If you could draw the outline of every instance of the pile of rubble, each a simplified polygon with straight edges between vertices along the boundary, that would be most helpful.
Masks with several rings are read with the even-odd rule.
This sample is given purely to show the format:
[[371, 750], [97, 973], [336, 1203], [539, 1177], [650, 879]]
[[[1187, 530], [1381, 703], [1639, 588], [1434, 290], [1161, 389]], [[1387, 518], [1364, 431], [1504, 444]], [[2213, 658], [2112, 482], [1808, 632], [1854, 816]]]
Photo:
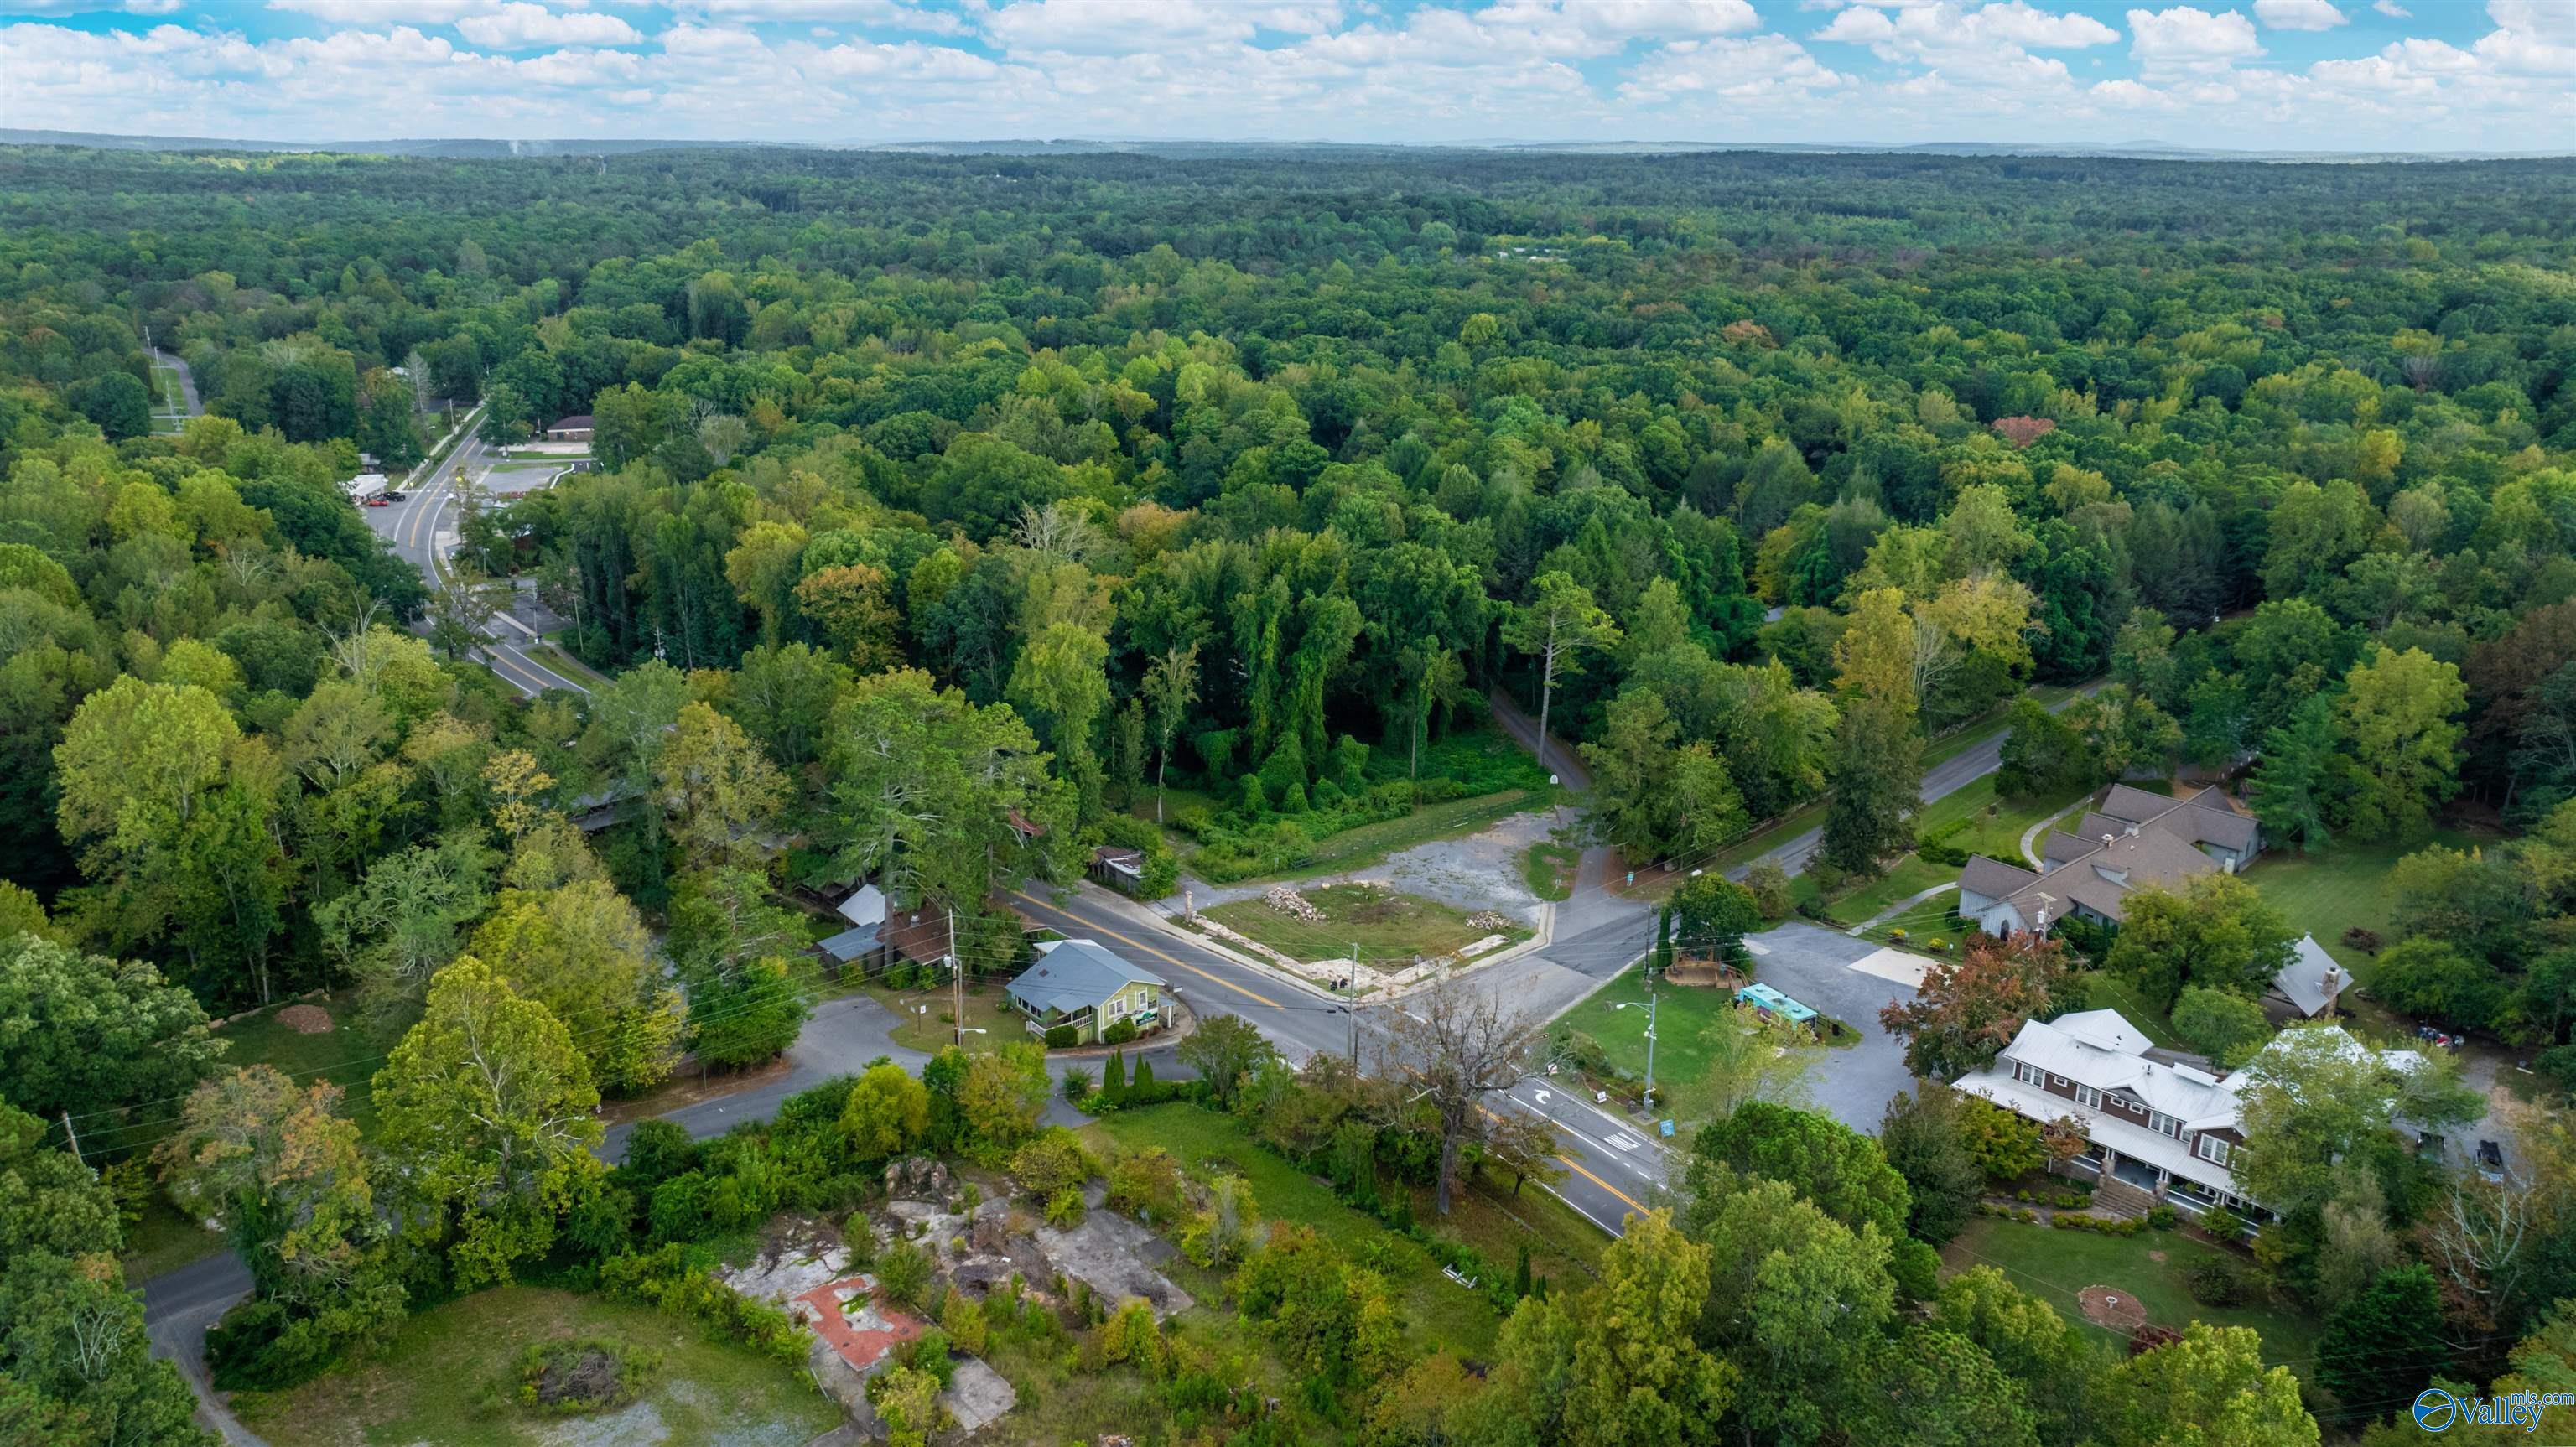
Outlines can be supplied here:
[[1466, 922], [1470, 928], [1492, 934], [1504, 933], [1513, 928], [1517, 922], [1499, 911], [1487, 910], [1469, 916]]
[[1321, 924], [1325, 918], [1321, 910], [1297, 892], [1284, 885], [1274, 885], [1264, 892], [1263, 901], [1268, 907], [1281, 914], [1306, 923]]

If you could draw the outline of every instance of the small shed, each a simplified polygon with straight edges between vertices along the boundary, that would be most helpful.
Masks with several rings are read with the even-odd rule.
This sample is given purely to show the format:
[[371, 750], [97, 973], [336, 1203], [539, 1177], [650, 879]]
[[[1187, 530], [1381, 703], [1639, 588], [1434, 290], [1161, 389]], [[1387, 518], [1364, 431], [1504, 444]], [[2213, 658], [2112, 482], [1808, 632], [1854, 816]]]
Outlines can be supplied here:
[[876, 885], [863, 885], [839, 901], [835, 911], [851, 926], [818, 942], [816, 947], [836, 968], [872, 958], [886, 947], [885, 926], [888, 913], [886, 898]]
[[1132, 893], [1141, 887], [1144, 870], [1144, 855], [1142, 850], [1111, 845], [1101, 845], [1094, 848], [1089, 871], [1102, 882]]
[[1739, 988], [1735, 996], [1737, 1003], [1748, 1005], [1767, 1018], [1784, 1020], [1794, 1025], [1811, 1026], [1818, 1017], [1816, 1011], [1767, 985], [1757, 983]]
[[2296, 942], [2292, 961], [2273, 977], [2271, 995], [2287, 1004], [2302, 1018], [2332, 1017], [2338, 995], [2349, 982], [2349, 976], [2310, 933]]
[[1078, 1040], [1086, 1043], [1100, 1041], [1104, 1029], [1124, 1021], [1143, 1032], [1161, 1026], [1160, 994], [1166, 983], [1159, 977], [1130, 963], [1093, 939], [1067, 939], [1037, 944], [1038, 960], [1006, 986], [1006, 996], [1022, 1011], [1028, 1029], [1037, 1035], [1057, 1026], [1073, 1026]]

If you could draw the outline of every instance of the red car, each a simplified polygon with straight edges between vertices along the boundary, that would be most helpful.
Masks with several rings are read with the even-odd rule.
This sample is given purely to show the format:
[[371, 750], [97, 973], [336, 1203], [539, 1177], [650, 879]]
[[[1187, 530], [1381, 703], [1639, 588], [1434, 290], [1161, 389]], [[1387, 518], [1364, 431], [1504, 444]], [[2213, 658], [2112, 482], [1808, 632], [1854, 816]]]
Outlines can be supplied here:
[[382, 496], [367, 498], [362, 505], [369, 507], [387, 507], [392, 505], [390, 500]]

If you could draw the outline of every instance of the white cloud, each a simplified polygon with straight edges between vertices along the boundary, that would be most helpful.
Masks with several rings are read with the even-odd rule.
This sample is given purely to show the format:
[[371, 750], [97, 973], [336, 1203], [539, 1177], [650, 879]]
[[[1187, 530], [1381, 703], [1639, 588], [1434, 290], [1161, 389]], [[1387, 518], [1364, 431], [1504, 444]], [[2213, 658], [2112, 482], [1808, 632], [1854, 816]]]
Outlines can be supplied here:
[[463, 17], [456, 22], [456, 29], [472, 44], [500, 50], [521, 50], [549, 46], [579, 45], [584, 46], [623, 45], [641, 42], [642, 36], [626, 20], [604, 14], [580, 12], [555, 13], [526, 0], [507, 0], [495, 14]]
[[2131, 53], [2143, 72], [2225, 69], [2236, 59], [2258, 57], [2264, 53], [2251, 20], [2234, 10], [2212, 13], [2184, 5], [2159, 12], [2133, 9], [2125, 13], [2132, 35]]
[[180, 10], [183, 0], [7, 0], [7, 8], [10, 14], [33, 16], [49, 16], [112, 11], [138, 15], [164, 15]]
[[2375, 0], [2371, 7], [2375, 12], [2391, 18], [2404, 19], [2412, 18], [2412, 12], [2394, 0]]
[[[2086, 84], [2058, 56], [2115, 47], [2123, 31], [2054, 0], [1844, 0], [1797, 27], [1811, 42], [1767, 32], [1746, 0], [1425, 0], [1401, 12], [1374, 0], [966, 0], [933, 15], [911, 0], [269, 0], [338, 33], [252, 42], [205, 19], [117, 32], [31, 22], [0, 28], [11, 125], [156, 132], [310, 140], [423, 134], [649, 136], [828, 141], [1047, 135], [1162, 135], [1334, 140], [1655, 139], [1820, 141], [2201, 139], [2265, 148], [2517, 149], [2576, 132], [2567, 77], [2576, 70], [2576, 7], [2567, 0], [2492, 0], [2485, 38], [2399, 39], [2352, 26], [2310, 43], [2297, 68], [2258, 63], [2279, 5], [2213, 0], [2126, 12], [2134, 74]], [[986, 44], [898, 39], [895, 28], [926, 32], [945, 17]], [[1845, 66], [1827, 43], [1863, 48], [1884, 66]], [[15, 0], [95, 10], [118, 0]], [[2366, 0], [2326, 0], [2354, 16]]]
[[[499, 8], [500, 0], [268, 0], [268, 9], [305, 14], [328, 22], [360, 25], [429, 24], [451, 23], [466, 16], [490, 14]], [[576, 1], [571, 8], [584, 8]]]
[[1678, 96], [1710, 96], [1737, 103], [1834, 88], [1847, 84], [1847, 78], [1819, 63], [1794, 41], [1776, 34], [1753, 37], [1674, 42], [1646, 59], [1620, 88], [1621, 95], [1638, 100], [1655, 100]]
[[[678, 8], [716, 18], [746, 21], [823, 22], [882, 26], [945, 33], [962, 33], [966, 26], [950, 12], [925, 10], [907, 0], [667, 0]], [[621, 0], [621, 3], [651, 3], [651, 0]]]
[[997, 43], [1012, 51], [1038, 53], [1113, 54], [1157, 50], [1165, 47], [1245, 42], [1263, 28], [1310, 35], [1330, 32], [1342, 19], [1338, 4], [1227, 3], [1223, 0], [1020, 0], [994, 10], [984, 17], [983, 28]]
[[1986, 37], [2032, 49], [2080, 48], [2117, 42], [2119, 35], [2115, 29], [2091, 17], [2075, 13], [2053, 14], [2017, 0], [2000, 4], [1990, 4], [1970, 17], [1971, 26]]
[[2329, 0], [2254, 0], [2254, 16], [2266, 28], [2293, 31], [2324, 31], [2346, 24], [2349, 18]]

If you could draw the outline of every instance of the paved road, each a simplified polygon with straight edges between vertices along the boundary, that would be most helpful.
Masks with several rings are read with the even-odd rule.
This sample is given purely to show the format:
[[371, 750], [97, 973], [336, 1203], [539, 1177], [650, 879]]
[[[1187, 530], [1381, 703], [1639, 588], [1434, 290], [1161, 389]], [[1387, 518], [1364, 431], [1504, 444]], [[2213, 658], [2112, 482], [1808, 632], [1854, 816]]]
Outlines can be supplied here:
[[[1403, 1005], [1345, 1005], [1262, 967], [1240, 962], [1159, 924], [1150, 912], [1084, 885], [1049, 897], [1021, 894], [1013, 902], [1030, 919], [1069, 935], [1093, 937], [1176, 972], [1165, 977], [1189, 1005], [1202, 1013], [1233, 1013], [1252, 1024], [1293, 1063], [1325, 1050], [1373, 1061], [1389, 1046], [1387, 1011]], [[1626, 1213], [1650, 1208], [1664, 1179], [1662, 1155], [1618, 1122], [1559, 1091], [1543, 1104], [1534, 1095], [1547, 1087], [1543, 1078], [1514, 1089], [1497, 1108], [1526, 1108], [1559, 1124], [1567, 1175], [1551, 1189], [1604, 1230], [1618, 1235]], [[1532, 955], [1470, 976], [1522, 1007], [1557, 1013], [1597, 986], [1600, 980]], [[1562, 976], [1577, 984], [1552, 986], [1564, 1002], [1551, 1010], [1531, 999], [1532, 987]], [[1585, 958], [1605, 959], [1609, 945], [1594, 941]]]
[[[191, 418], [204, 415], [202, 402], [190, 367], [175, 354], [154, 347], [147, 349], [154, 365], [169, 367], [174, 370], [180, 385], [184, 417]], [[164, 396], [155, 385], [153, 409], [157, 415], [163, 413]]]
[[[433, 593], [443, 588], [438, 561], [454, 549], [444, 533], [460, 479], [486, 460], [487, 447], [474, 429], [479, 411], [463, 420], [469, 434], [428, 476], [413, 483], [404, 501], [391, 507], [360, 509], [371, 527], [388, 540], [396, 554], [417, 568]], [[526, 650], [539, 642], [535, 628], [506, 610], [495, 615], [485, 645], [476, 655], [502, 678], [529, 698], [556, 689], [585, 694], [591, 690], [583, 680], [542, 664]]]
[[143, 1285], [147, 1333], [153, 1354], [172, 1361], [198, 1397], [197, 1421], [237, 1447], [262, 1447], [263, 1440], [247, 1430], [213, 1392], [208, 1379], [204, 1347], [205, 1332], [224, 1312], [252, 1291], [252, 1276], [237, 1256], [228, 1251], [158, 1276]]
[[[1927, 806], [2000, 769], [2000, 752], [2008, 731], [2000, 731], [1925, 770], [1919, 797]], [[1728, 870], [1728, 878], [1740, 881], [1755, 864], [1766, 862], [1778, 864], [1789, 875], [1801, 873], [1822, 844], [1822, 827], [1803, 832], [1755, 860]], [[2078, 696], [2093, 693], [2103, 685], [2090, 683], [2052, 707], [2052, 711], [2062, 710]]]

